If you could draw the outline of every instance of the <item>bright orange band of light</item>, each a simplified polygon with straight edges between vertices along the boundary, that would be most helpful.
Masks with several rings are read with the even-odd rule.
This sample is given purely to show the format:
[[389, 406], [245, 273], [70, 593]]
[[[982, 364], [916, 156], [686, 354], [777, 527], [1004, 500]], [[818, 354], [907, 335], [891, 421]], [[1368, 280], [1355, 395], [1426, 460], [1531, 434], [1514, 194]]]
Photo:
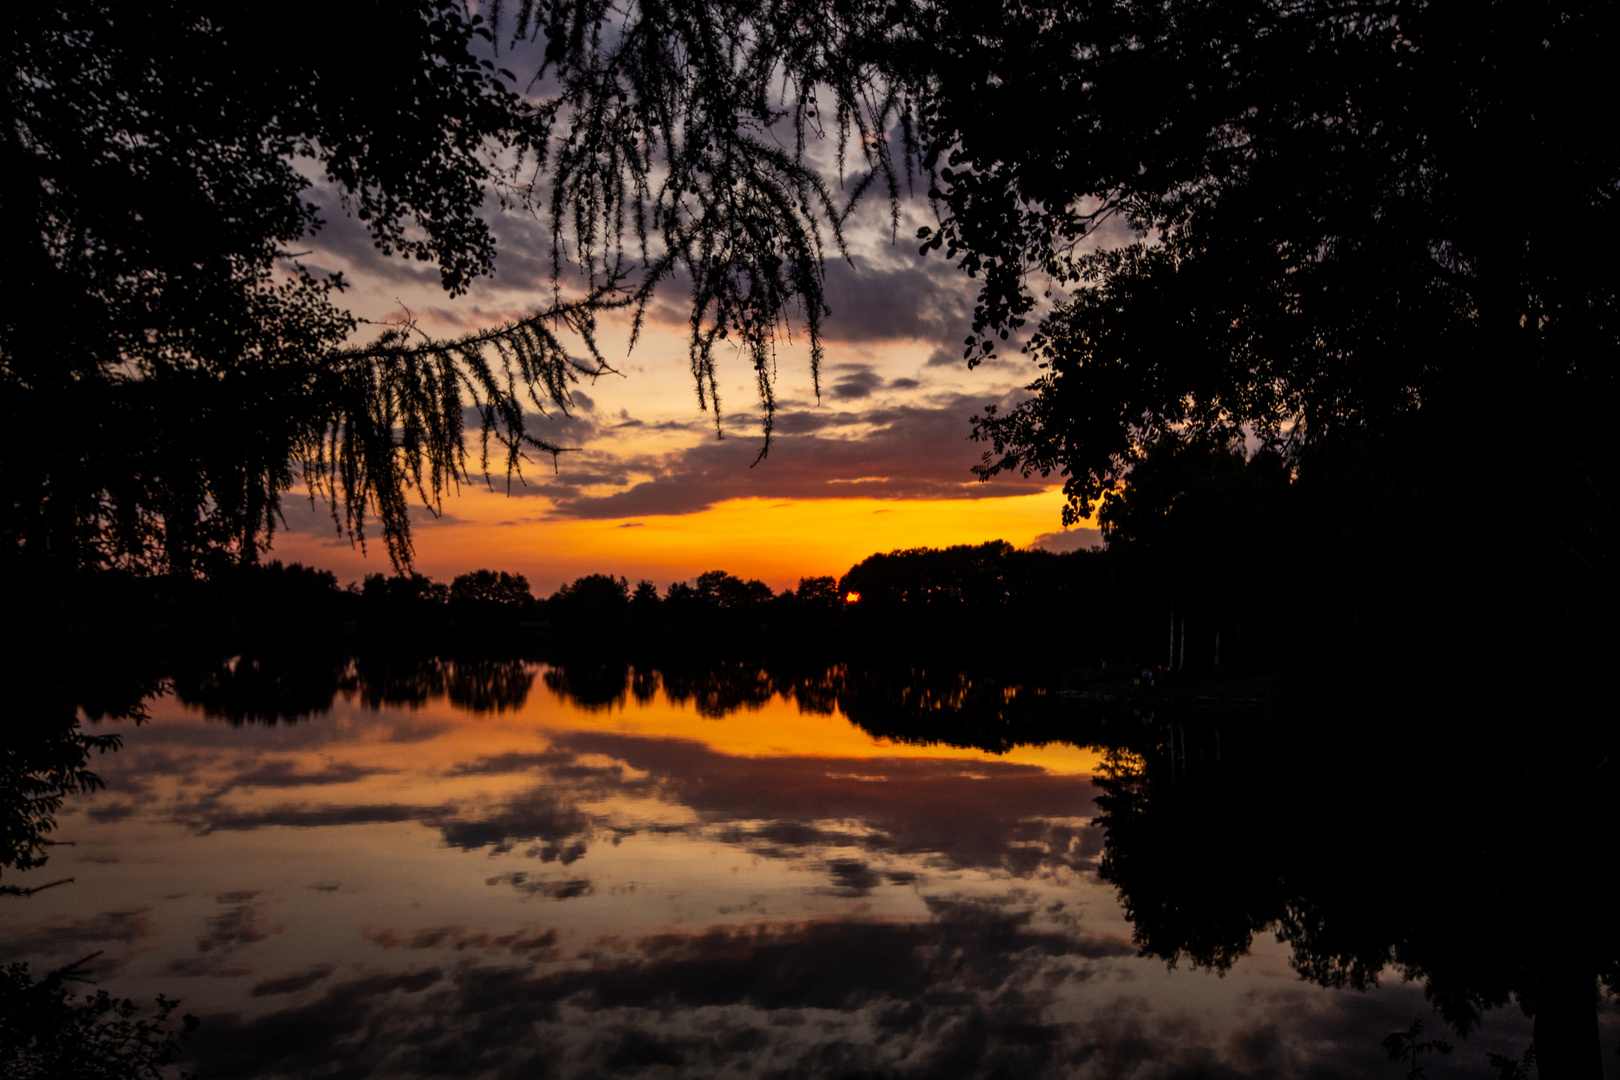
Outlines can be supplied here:
[[[1058, 487], [1030, 495], [951, 500], [811, 499], [791, 500], [733, 499], [693, 514], [602, 520], [548, 518], [549, 500], [472, 491], [445, 503], [454, 521], [425, 523], [416, 530], [417, 570], [442, 581], [481, 567], [523, 573], [540, 596], [579, 576], [598, 572], [652, 580], [660, 586], [714, 569], [763, 580], [777, 590], [793, 587], [801, 576], [840, 575], [870, 554], [912, 547], [941, 547], [1002, 539], [1020, 548], [1058, 527], [1063, 495]], [[344, 582], [391, 569], [380, 544], [373, 544], [367, 557], [341, 538], [322, 540], [301, 533], [279, 536], [270, 557], [333, 569]]]

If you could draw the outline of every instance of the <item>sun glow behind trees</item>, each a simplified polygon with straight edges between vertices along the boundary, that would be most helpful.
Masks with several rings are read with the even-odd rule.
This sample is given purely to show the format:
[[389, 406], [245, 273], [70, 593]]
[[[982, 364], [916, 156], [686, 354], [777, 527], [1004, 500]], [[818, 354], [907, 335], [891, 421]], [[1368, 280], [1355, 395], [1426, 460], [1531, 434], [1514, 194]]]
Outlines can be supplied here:
[[[746, 578], [759, 578], [780, 592], [808, 574], [838, 575], [873, 552], [925, 546], [941, 547], [1000, 539], [1024, 547], [1055, 526], [1062, 503], [1061, 492], [1055, 488], [1035, 494], [983, 499], [731, 499], [695, 513], [606, 520], [546, 517], [540, 500], [509, 499], [500, 493], [467, 492], [448, 505], [455, 519], [416, 523], [417, 567], [428, 576], [445, 580], [481, 565], [525, 574], [538, 595], [547, 595], [561, 584], [594, 571], [654, 580], [660, 587], [721, 566]], [[276, 557], [334, 569], [343, 582], [386, 570], [385, 556], [374, 549], [368, 557], [339, 536], [300, 531], [281, 534], [274, 550]]]

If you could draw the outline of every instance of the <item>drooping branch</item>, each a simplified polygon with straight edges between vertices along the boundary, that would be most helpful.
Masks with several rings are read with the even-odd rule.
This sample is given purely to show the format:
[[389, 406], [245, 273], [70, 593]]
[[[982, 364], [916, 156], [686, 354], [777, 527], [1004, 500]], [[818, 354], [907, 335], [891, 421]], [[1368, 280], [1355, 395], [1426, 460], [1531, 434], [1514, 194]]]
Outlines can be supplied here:
[[[623, 276], [632, 265], [641, 277], [631, 290], [633, 346], [659, 284], [684, 277], [691, 290], [690, 358], [698, 404], [721, 419], [714, 349], [717, 341], [735, 340], [754, 368], [767, 452], [774, 414], [774, 345], [792, 333], [791, 313], [797, 312], [809, 347], [812, 382], [819, 396], [825, 298], [824, 263], [830, 252], [847, 257], [844, 225], [874, 183], [881, 183], [898, 226], [902, 178], [920, 158], [915, 79], [894, 61], [914, 29], [895, 6], [866, 3], [830, 6], [810, 0], [733, 0], [696, 4], [594, 0], [521, 0], [507, 25], [512, 44], [543, 43], [544, 56], [530, 85], [536, 94], [527, 144], [534, 152], [533, 183], [523, 195], [547, 221], [554, 285], [575, 268], [592, 288]], [[831, 166], [842, 172], [852, 146], [863, 171], [836, 190], [823, 173]], [[490, 13], [499, 31], [507, 15], [498, 3]]]
[[[336, 523], [363, 546], [368, 517], [375, 515], [395, 566], [407, 566], [412, 554], [408, 514], [412, 495], [436, 514], [447, 491], [478, 478], [491, 482], [493, 447], [508, 481], [519, 480], [528, 449], [555, 456], [570, 449], [537, 437], [525, 428], [525, 410], [567, 409], [571, 384], [613, 372], [598, 347], [596, 318], [603, 311], [628, 305], [624, 291], [612, 284], [517, 321], [450, 339], [428, 338], [410, 322], [390, 329], [370, 344], [342, 349], [332, 355], [326, 385], [316, 397], [330, 405], [304, 432], [293, 452], [312, 496], [326, 499]], [[465, 417], [468, 409], [478, 416], [478, 458], [470, 460]], [[577, 336], [585, 351], [585, 358], [570, 353], [561, 335]]]

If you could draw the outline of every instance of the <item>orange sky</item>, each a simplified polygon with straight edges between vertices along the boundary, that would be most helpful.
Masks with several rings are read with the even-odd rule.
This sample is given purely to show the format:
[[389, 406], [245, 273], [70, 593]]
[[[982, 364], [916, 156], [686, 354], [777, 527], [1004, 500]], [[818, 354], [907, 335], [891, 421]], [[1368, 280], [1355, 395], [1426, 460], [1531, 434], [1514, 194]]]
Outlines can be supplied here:
[[[538, 595], [547, 595], [561, 584], [593, 571], [653, 580], [660, 588], [714, 568], [764, 580], [775, 589], [792, 588], [801, 576], [840, 575], [869, 554], [901, 548], [973, 543], [1002, 539], [1022, 548], [1056, 527], [1063, 498], [1055, 487], [1037, 494], [975, 499], [731, 499], [694, 513], [618, 519], [543, 518], [511, 522], [515, 499], [483, 491], [471, 491], [445, 504], [452, 521], [420, 525], [415, 532], [418, 571], [441, 580], [481, 567], [524, 573]], [[390, 569], [384, 550], [373, 544], [365, 556], [343, 539], [296, 532], [279, 536], [271, 556], [334, 570], [343, 583]]]
[[[573, 451], [527, 467], [511, 498], [474, 485], [445, 500], [442, 519], [416, 513], [416, 569], [442, 581], [479, 567], [521, 572], [541, 597], [584, 574], [604, 572], [666, 585], [716, 568], [788, 589], [802, 576], [839, 575], [872, 553], [1003, 539], [1017, 546], [1075, 547], [1097, 542], [1095, 531], [1061, 536], [1058, 479], [999, 477], [986, 486], [971, 475], [986, 446], [971, 441], [972, 418], [993, 402], [1004, 409], [1036, 372], [1014, 347], [1005, 359], [967, 370], [959, 342], [971, 318], [973, 284], [942, 258], [921, 258], [912, 244], [896, 240], [933, 218], [908, 202], [898, 234], [882, 214], [850, 225], [851, 258], [827, 263], [828, 317], [818, 394], [803, 336], [778, 343], [776, 430], [768, 457], [757, 461], [761, 439], [751, 360], [741, 354], [717, 356], [726, 437], [718, 438], [713, 415], [697, 407], [689, 364], [686, 298], [660, 293], [632, 350], [628, 313], [610, 314], [599, 323], [601, 348], [622, 375], [579, 383], [566, 415], [553, 407], [526, 420], [532, 434]], [[408, 309], [424, 332], [450, 334], [523, 312], [548, 294], [549, 277], [533, 263], [533, 222], [503, 211], [491, 220], [500, 244], [495, 273], [454, 301], [439, 290], [436, 271], [380, 256], [364, 231], [333, 205], [328, 226], [310, 240], [312, 269], [342, 272], [351, 285], [343, 300], [364, 318], [383, 321]], [[366, 556], [333, 532], [330, 517], [293, 496], [270, 557], [332, 569], [344, 583], [391, 569], [384, 548], [374, 543]]]

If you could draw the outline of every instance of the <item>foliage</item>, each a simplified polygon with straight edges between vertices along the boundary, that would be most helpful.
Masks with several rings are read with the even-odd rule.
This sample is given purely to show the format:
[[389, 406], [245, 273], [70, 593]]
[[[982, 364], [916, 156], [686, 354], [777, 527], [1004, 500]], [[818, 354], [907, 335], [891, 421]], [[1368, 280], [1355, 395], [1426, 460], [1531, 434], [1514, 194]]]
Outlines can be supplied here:
[[[1373, 709], [1316, 707], [1308, 725], [1293, 708], [1271, 721], [1168, 707], [1136, 731], [1148, 737], [1105, 758], [1096, 823], [1108, 832], [1099, 875], [1117, 888], [1142, 954], [1224, 971], [1248, 952], [1257, 934], [1275, 932], [1301, 977], [1325, 986], [1361, 989], [1390, 976], [1419, 982], [1441, 1019], [1465, 1037], [1489, 1010], [1515, 1004], [1534, 1019], [1535, 1055], [1543, 1075], [1581, 1075], [1597, 1062], [1596, 990], [1620, 949], [1607, 898], [1617, 889], [1612, 825], [1620, 816], [1612, 729], [1580, 722], [1536, 727], [1495, 723], [1489, 700], [1422, 706], [1391, 697]], [[1416, 1071], [1439, 1046], [1415, 1027], [1385, 1042], [1393, 1057]], [[1481, 815], [1507, 789], [1525, 808], [1508, 822], [1482, 827]], [[1491, 1060], [1506, 1075], [1525, 1061]]]
[[1418, 1062], [1420, 1055], [1434, 1053], [1444, 1056], [1451, 1054], [1456, 1047], [1442, 1040], [1436, 1039], [1422, 1040], [1423, 1023], [1418, 1018], [1406, 1031], [1391, 1033], [1381, 1042], [1391, 1061], [1409, 1064], [1406, 1080], [1421, 1080], [1426, 1074], [1427, 1066]]
[[[945, 126], [963, 133], [942, 191], [948, 217], [930, 241], [982, 261], [987, 282], [980, 321], [1006, 327], [1031, 303], [1020, 274], [1033, 266], [1076, 290], [1037, 331], [1029, 348], [1044, 369], [1031, 400], [1006, 415], [986, 411], [977, 431], [992, 444], [983, 471], [1065, 472], [1072, 512], [1083, 514], [1131, 468], [1142, 447], [1173, 430], [1212, 434], [1242, 427], [1292, 452], [1347, 431], [1381, 431], [1417, 412], [1479, 442], [1478, 413], [1510, 407], [1607, 492], [1601, 454], [1567, 418], [1614, 394], [1615, 268], [1599, 252], [1616, 230], [1612, 193], [1620, 171], [1620, 143], [1580, 122], [1580, 104], [1597, 94], [1616, 25], [1603, 5], [1494, 4], [1396, 3], [1078, 4], [1026, 9], [987, 37], [961, 77], [994, 87], [980, 99], [947, 82]], [[1111, 216], [1137, 235], [1136, 243], [1094, 245], [1088, 239]], [[1018, 123], [1030, 100], [1062, 101], [1060, 106]], [[1506, 191], [1522, 195], [1515, 214], [1499, 212]]]
[[[325, 14], [319, 35], [265, 8], [220, 8], [187, 0], [97, 2], [26, 10], [7, 23], [9, 87], [0, 150], [8, 180], [0, 207], [8, 255], [0, 279], [7, 303], [0, 325], [0, 485], [5, 491], [0, 540], [31, 558], [192, 574], [225, 556], [251, 560], [278, 527], [280, 499], [300, 478], [331, 503], [334, 517], [362, 542], [374, 514], [397, 564], [410, 559], [406, 495], [413, 492], [431, 506], [475, 469], [463, 436], [463, 407], [470, 402], [480, 417], [483, 470], [497, 441], [510, 473], [528, 448], [556, 451], [524, 434], [522, 406], [565, 402], [569, 379], [603, 367], [593, 341], [594, 315], [609, 298], [560, 301], [521, 321], [448, 341], [425, 341], [406, 324], [363, 346], [350, 342], [357, 321], [336, 303], [344, 280], [301, 265], [291, 246], [322, 224], [307, 191], [321, 172], [385, 252], [437, 263], [444, 286], [454, 293], [492, 266], [493, 238], [479, 212], [508, 155], [522, 150], [524, 106], [503, 75], [473, 54], [489, 31], [456, 0], [346, 6]], [[584, 341], [590, 360], [573, 360], [557, 335], [565, 327]], [[388, 57], [388, 64], [357, 64], [350, 48], [359, 40]]]
[[[343, 8], [315, 36], [259, 12], [205, 10], [193, 0], [101, 0], [12, 20], [13, 83], [5, 132], [8, 312], [1, 339], [6, 543], [98, 563], [190, 569], [218, 552], [250, 557], [274, 532], [280, 497], [302, 478], [355, 538], [377, 521], [397, 563], [409, 562], [409, 494], [435, 508], [446, 491], [498, 466], [515, 476], [527, 450], [562, 451], [525, 433], [524, 409], [566, 404], [570, 379], [609, 370], [595, 344], [598, 313], [628, 304], [640, 325], [661, 282], [690, 284], [690, 359], [700, 405], [718, 409], [715, 343], [735, 339], [754, 367], [769, 448], [776, 343], [797, 308], [819, 371], [825, 270], [860, 199], [881, 191], [896, 225], [905, 185], [921, 177], [940, 220], [921, 237], [981, 283], [966, 355], [981, 359], [1038, 314], [1045, 286], [1057, 291], [1029, 346], [1043, 370], [1023, 405], [979, 417], [985, 478], [1007, 470], [1065, 475], [1070, 517], [1091, 511], [1161, 438], [1258, 436], [1298, 471], [1316, 449], [1367, 436], [1464, 447], [1442, 467], [1526, 490], [1576, 570], [1612, 582], [1613, 477], [1597, 434], [1614, 401], [1615, 268], [1591, 254], [1613, 245], [1617, 141], [1579, 120], [1582, 102], [1601, 99], [1615, 22], [1600, 5], [1491, 4], [1465, 14], [1452, 3], [1034, 3], [988, 8], [926, 0], [706, 0], [696, 3], [524, 0], [490, 5], [488, 24], [450, 0]], [[488, 197], [526, 204], [546, 225], [553, 295], [528, 318], [445, 342], [406, 325], [357, 346], [336, 278], [297, 265], [290, 247], [319, 224], [307, 178], [322, 171], [384, 250], [435, 262], [452, 292], [491, 266], [493, 239], [478, 213]], [[1538, 463], [1481, 430], [1477, 417], [1513, 412], [1553, 441]], [[346, 42], [373, 41], [390, 63], [355, 65]], [[463, 404], [479, 416], [477, 454], [464, 445]], [[480, 52], [524, 68], [522, 87]], [[65, 414], [87, 438], [51, 437]], [[1502, 192], [1527, 193], [1505, 215]]]
[[[0, 801], [0, 868], [28, 870], [45, 864], [56, 823], [55, 816], [68, 795], [98, 790], [104, 783], [87, 765], [91, 754], [117, 750], [121, 740], [117, 733], [87, 734], [70, 719], [54, 725], [41, 718], [30, 724], [11, 723], [6, 737], [0, 744], [0, 791], [6, 794]], [[0, 884], [0, 896], [22, 894], [32, 891]]]
[[800, 604], [809, 606], [835, 610], [840, 604], [841, 600], [836, 579], [829, 576], [801, 577], [793, 594]]
[[1499, 1080], [1532, 1080], [1536, 1057], [1535, 1045], [1532, 1043], [1519, 1058], [1495, 1053], [1487, 1053], [1487, 1059], [1491, 1067], [1498, 1071]]
[[699, 575], [692, 585], [695, 602], [702, 606], [723, 611], [740, 610], [769, 603], [775, 597], [769, 587], [759, 580], [744, 580], [720, 570], [714, 570]]
[[195, 1017], [184, 1015], [178, 1032], [168, 1022], [178, 1003], [158, 996], [154, 1017], [141, 1019], [137, 1006], [128, 999], [115, 999], [102, 989], [81, 997], [70, 992], [69, 983], [84, 980], [78, 965], [56, 970], [35, 981], [26, 964], [14, 963], [0, 969], [0, 1076], [7, 1080], [157, 1080], [167, 1077], [186, 1037], [198, 1025]]
[[[715, 342], [735, 338], [754, 368], [768, 451], [774, 412], [775, 342], [796, 306], [809, 344], [811, 377], [819, 394], [824, 257], [844, 253], [843, 226], [868, 188], [882, 186], [897, 223], [902, 179], [920, 153], [911, 85], [896, 69], [895, 20], [906, 7], [868, 0], [831, 5], [817, 0], [711, 0], [697, 4], [608, 0], [519, 0], [491, 6], [497, 25], [511, 6], [513, 37], [541, 42], [545, 51], [534, 81], [547, 89], [532, 115], [538, 186], [532, 197], [547, 208], [554, 268], [573, 258], [591, 283], [616, 285], [632, 267], [641, 275], [632, 289], [638, 331], [657, 284], [678, 274], [690, 282], [690, 362], [700, 406], [713, 408], [718, 432], [721, 406], [715, 362]], [[842, 171], [850, 155], [864, 168], [837, 192], [823, 175], [830, 164]], [[836, 136], [835, 163], [817, 152], [829, 130]]]
[[449, 599], [452, 604], [463, 604], [483, 609], [521, 610], [534, 600], [524, 575], [483, 569], [456, 576], [449, 587]]

